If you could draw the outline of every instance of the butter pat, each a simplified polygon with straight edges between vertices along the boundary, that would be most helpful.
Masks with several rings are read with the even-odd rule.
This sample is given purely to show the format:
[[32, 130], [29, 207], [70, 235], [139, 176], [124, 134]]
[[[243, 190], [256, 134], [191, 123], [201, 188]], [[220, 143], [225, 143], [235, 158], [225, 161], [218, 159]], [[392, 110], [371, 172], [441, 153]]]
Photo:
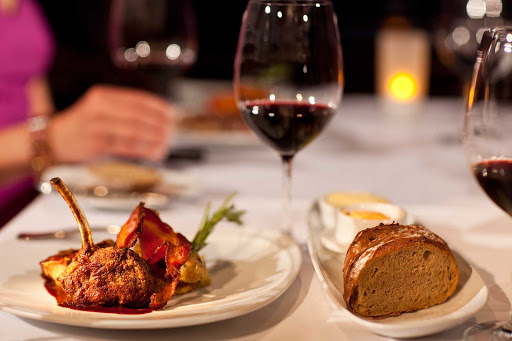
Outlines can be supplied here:
[[371, 193], [363, 192], [334, 192], [325, 196], [326, 203], [332, 206], [339, 208], [343, 208], [346, 206], [366, 202], [376, 202], [389, 203], [389, 200]]
[[344, 209], [348, 206], [356, 204], [376, 202], [379, 203], [389, 203], [388, 199], [368, 192], [334, 192], [326, 195], [318, 201], [322, 223], [326, 229], [334, 229], [336, 225], [338, 211]]
[[335, 220], [335, 237], [336, 241], [342, 244], [351, 244], [357, 233], [365, 229], [377, 226], [382, 223], [387, 224], [395, 223], [404, 224], [407, 217], [407, 212], [399, 206], [387, 203], [377, 202], [366, 202], [347, 206], [342, 210], [338, 210]]
[[356, 219], [377, 220], [387, 220], [390, 218], [385, 215], [381, 213], [377, 212], [361, 210], [356, 210], [348, 211], [342, 210], [342, 213], [346, 215]]

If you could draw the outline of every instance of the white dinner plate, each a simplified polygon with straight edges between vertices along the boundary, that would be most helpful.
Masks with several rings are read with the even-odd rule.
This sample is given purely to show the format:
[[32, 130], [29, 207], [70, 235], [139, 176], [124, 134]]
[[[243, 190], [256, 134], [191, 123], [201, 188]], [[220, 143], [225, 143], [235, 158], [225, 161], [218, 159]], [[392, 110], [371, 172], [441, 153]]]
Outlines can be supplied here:
[[210, 285], [187, 294], [174, 296], [163, 309], [140, 315], [125, 315], [74, 310], [58, 306], [54, 297], [46, 291], [38, 262], [62, 250], [80, 246], [80, 242], [62, 241], [11, 241], [0, 244], [0, 259], [15, 259], [15, 262], [3, 262], [0, 278], [0, 310], [25, 318], [76, 326], [111, 329], [139, 329], [170, 328], [202, 324], [227, 319], [245, 314], [267, 305], [281, 295], [291, 284], [298, 274], [302, 261], [298, 246], [288, 237], [276, 231], [229, 227], [220, 227], [210, 236], [208, 245], [200, 252], [205, 258], [211, 279]]
[[174, 199], [183, 198], [190, 198], [197, 197], [201, 192], [202, 188], [201, 181], [196, 177], [181, 171], [159, 168], [157, 169], [161, 177], [161, 182], [148, 192], [110, 192], [105, 195], [103, 193], [97, 194], [91, 189], [103, 185], [101, 180], [88, 171], [87, 166], [83, 165], [58, 165], [45, 170], [41, 177], [39, 188], [41, 192], [46, 193], [52, 188], [48, 181], [54, 177], [60, 177], [66, 184], [77, 198], [82, 205], [97, 208], [119, 210], [132, 210], [142, 201], [146, 203], [146, 207], [157, 209], [165, 207], [171, 203]]
[[338, 307], [344, 311], [351, 320], [374, 333], [388, 337], [401, 338], [415, 338], [440, 332], [455, 326], [473, 317], [475, 313], [485, 305], [488, 295], [488, 290], [478, 272], [459, 254], [454, 252], [459, 270], [459, 283], [453, 296], [443, 303], [432, 307], [379, 320], [367, 319], [352, 313], [347, 308], [343, 296], [343, 268], [345, 254], [333, 251], [325, 247], [321, 240], [323, 228], [317, 203], [310, 209], [309, 220], [309, 226], [308, 247], [315, 270], [324, 287]]

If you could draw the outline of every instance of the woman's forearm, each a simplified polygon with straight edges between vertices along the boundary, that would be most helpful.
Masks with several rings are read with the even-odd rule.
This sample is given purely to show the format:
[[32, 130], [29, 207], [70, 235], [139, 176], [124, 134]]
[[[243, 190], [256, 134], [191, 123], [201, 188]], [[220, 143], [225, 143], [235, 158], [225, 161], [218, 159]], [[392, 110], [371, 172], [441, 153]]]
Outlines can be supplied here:
[[34, 116], [44, 114], [49, 114], [54, 112], [55, 110], [54, 104], [52, 98], [50, 88], [47, 79], [44, 77], [39, 76], [31, 79], [27, 85], [28, 99], [28, 108], [30, 116]]
[[31, 146], [30, 135], [25, 123], [22, 123], [0, 130], [0, 187], [5, 184], [10, 183], [23, 176], [25, 176], [30, 173]]
[[25, 123], [20, 123], [0, 130], [0, 170], [6, 170], [14, 168], [22, 168], [26, 167], [28, 170], [31, 156], [31, 141], [29, 131]]

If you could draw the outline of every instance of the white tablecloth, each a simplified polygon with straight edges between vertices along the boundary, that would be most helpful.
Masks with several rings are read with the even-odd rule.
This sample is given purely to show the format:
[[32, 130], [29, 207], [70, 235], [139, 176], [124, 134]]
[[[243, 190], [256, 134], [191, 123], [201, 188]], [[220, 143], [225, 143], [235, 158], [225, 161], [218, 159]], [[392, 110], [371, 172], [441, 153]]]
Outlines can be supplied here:
[[[512, 223], [507, 216], [493, 205], [474, 181], [465, 160], [459, 141], [463, 106], [460, 99], [431, 99], [425, 103], [423, 111], [415, 117], [389, 117], [380, 112], [378, 102], [374, 97], [346, 95], [339, 111], [321, 136], [297, 155], [294, 164], [293, 185], [295, 234], [300, 243], [306, 240], [306, 212], [315, 199], [326, 193], [341, 190], [357, 190], [373, 192], [386, 197], [405, 208], [419, 220], [441, 236], [476, 268], [489, 288], [488, 304], [468, 322], [437, 335], [429, 336], [424, 340], [461, 340], [464, 329], [473, 323], [507, 318], [512, 294], [509, 259], [512, 255]], [[304, 262], [298, 277], [284, 294], [268, 306], [246, 315], [220, 322], [191, 327], [162, 330], [115, 331], [71, 327], [22, 319], [0, 311], [0, 340], [283, 340], [379, 340], [384, 339], [344, 318], [338, 311], [318, 280], [305, 251]], [[244, 147], [209, 145], [204, 162], [174, 165], [200, 178], [203, 183], [203, 195], [195, 201], [176, 202], [161, 212], [163, 218], [181, 231], [192, 232], [196, 227], [206, 200], [218, 201], [234, 190], [238, 190], [237, 205], [248, 210], [246, 221], [247, 228], [279, 228], [281, 170], [277, 153], [259, 143], [247, 143]], [[9, 242], [20, 231], [34, 231], [74, 225], [74, 220], [62, 199], [54, 194], [39, 197], [0, 231], [0, 241]], [[121, 223], [127, 219], [127, 213], [96, 210], [91, 208], [86, 210], [91, 225]], [[31, 252], [28, 242], [26, 252]]]

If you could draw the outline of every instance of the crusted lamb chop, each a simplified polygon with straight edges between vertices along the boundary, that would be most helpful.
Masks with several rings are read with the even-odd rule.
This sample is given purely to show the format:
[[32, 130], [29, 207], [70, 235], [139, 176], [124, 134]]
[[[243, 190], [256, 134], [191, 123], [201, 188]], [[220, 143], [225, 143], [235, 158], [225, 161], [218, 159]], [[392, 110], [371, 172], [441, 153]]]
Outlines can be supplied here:
[[147, 307], [154, 292], [156, 280], [154, 275], [147, 262], [128, 248], [115, 246], [108, 242], [100, 246], [94, 244], [87, 219], [71, 192], [59, 178], [53, 178], [50, 182], [62, 196], [68, 204], [79, 226], [82, 239], [82, 247], [77, 252], [69, 251], [50, 257], [41, 263], [43, 275], [52, 280], [60, 287], [62, 295], [57, 296], [58, 305], [73, 307], [100, 306], [123, 306], [136, 308]]
[[[40, 263], [42, 270], [43, 277], [51, 281], [56, 282], [58, 278], [76, 258], [79, 250], [75, 249], [69, 249], [67, 250], [59, 251], [59, 254], [53, 255], [42, 261]], [[115, 242], [111, 240], [105, 240], [101, 242], [96, 244], [96, 247], [103, 248], [111, 246], [115, 246]], [[61, 287], [59, 283], [59, 288]]]
[[206, 244], [205, 240], [219, 221], [223, 219], [241, 224], [240, 218], [244, 211], [236, 211], [233, 204], [229, 205], [234, 194], [227, 198], [221, 207], [210, 218], [208, 204], [198, 232], [192, 242], [179, 233], [175, 232], [172, 227], [161, 220], [157, 212], [147, 208], [141, 203], [137, 206], [121, 229], [115, 242], [108, 240], [95, 245], [92, 240], [90, 229], [86, 218], [74, 197], [59, 178], [54, 178], [50, 182], [64, 198], [70, 207], [78, 223], [82, 239], [82, 249], [63, 251], [40, 262], [43, 275], [56, 293], [57, 302], [62, 306], [75, 307], [104, 306], [117, 306], [158, 309], [164, 307], [170, 298], [176, 293], [185, 293], [209, 283], [209, 276], [204, 262], [197, 252]]

